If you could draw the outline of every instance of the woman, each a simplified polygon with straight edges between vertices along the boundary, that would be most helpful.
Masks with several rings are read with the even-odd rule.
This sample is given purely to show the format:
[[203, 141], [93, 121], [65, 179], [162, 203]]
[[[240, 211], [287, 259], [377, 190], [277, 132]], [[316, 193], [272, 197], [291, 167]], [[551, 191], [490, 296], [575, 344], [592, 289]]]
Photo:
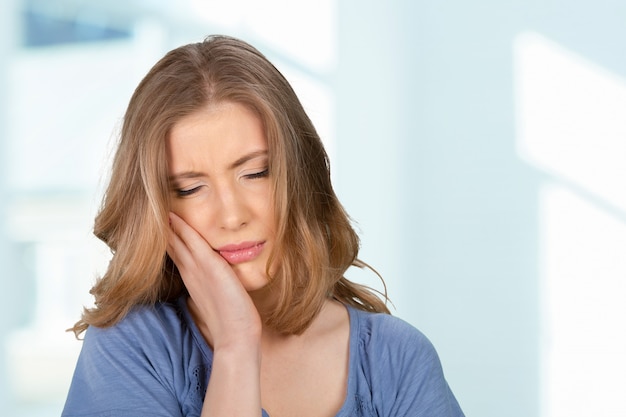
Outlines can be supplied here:
[[389, 314], [384, 302], [373, 292], [342, 277], [349, 266], [366, 266], [357, 258], [359, 241], [331, 186], [327, 156], [317, 133], [287, 81], [269, 61], [250, 45], [229, 37], [217, 36], [173, 50], [155, 65], [138, 86], [127, 109], [108, 188], [94, 231], [114, 252], [108, 270], [92, 289], [96, 307], [87, 310], [73, 329], [77, 336], [86, 330], [83, 346], [64, 410], [63, 416], [386, 416], [463, 416], [444, 378], [436, 352], [426, 338], [411, 326]]

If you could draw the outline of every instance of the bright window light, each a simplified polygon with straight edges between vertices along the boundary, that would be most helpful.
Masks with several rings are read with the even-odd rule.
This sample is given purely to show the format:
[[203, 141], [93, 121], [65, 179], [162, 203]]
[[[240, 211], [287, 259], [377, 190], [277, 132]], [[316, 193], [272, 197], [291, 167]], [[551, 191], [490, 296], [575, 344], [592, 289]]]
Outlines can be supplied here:
[[521, 157], [546, 176], [539, 197], [540, 270], [539, 274], [542, 305], [542, 417], [625, 416], [626, 410], [623, 394], [626, 390], [626, 330], [624, 326], [626, 290], [626, 117], [626, 81], [536, 33], [518, 36], [515, 44], [518, 150]]

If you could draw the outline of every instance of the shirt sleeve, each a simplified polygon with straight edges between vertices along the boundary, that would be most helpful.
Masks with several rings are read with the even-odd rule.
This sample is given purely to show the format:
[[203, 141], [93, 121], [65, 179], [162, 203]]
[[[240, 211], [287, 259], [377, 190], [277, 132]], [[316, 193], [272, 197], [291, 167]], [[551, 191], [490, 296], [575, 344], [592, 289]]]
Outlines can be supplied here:
[[372, 330], [372, 345], [369, 357], [373, 370], [372, 391], [375, 406], [380, 416], [393, 417], [463, 417], [464, 415], [445, 378], [440, 360], [431, 342], [419, 331], [404, 321], [387, 315]]
[[174, 388], [176, 377], [171, 357], [180, 356], [172, 353], [172, 346], [152, 329], [156, 323], [147, 322], [131, 317], [110, 328], [105, 329], [90, 327], [86, 333], [62, 416], [67, 417], [94, 417], [98, 416], [119, 417], [131, 416], [136, 417], [177, 417], [182, 416], [181, 408]]

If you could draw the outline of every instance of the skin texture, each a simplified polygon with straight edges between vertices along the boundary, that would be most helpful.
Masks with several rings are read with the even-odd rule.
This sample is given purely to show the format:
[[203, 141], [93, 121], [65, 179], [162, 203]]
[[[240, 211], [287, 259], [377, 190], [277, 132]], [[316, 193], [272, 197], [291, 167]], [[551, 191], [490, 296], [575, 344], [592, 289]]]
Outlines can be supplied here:
[[262, 406], [274, 417], [293, 415], [306, 416], [334, 416], [343, 403], [347, 384], [349, 322], [345, 307], [329, 299], [310, 327], [301, 335], [284, 336], [263, 327], [261, 317], [265, 308], [273, 303], [273, 293], [269, 290], [266, 269], [268, 257], [274, 242], [275, 228], [267, 159], [267, 143], [261, 121], [254, 112], [239, 104], [225, 102], [211, 106], [178, 121], [168, 138], [167, 147], [171, 194], [171, 208], [168, 253], [177, 266], [190, 295], [188, 303], [193, 317], [207, 342], [214, 349], [214, 361], [202, 415], [221, 416], [258, 416]]

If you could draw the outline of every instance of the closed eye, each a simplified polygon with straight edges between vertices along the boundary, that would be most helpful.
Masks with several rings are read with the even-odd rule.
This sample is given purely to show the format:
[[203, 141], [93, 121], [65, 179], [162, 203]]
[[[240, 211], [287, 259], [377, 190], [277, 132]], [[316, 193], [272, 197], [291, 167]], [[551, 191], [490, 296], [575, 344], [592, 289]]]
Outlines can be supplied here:
[[264, 178], [268, 176], [269, 174], [269, 169], [267, 168], [262, 171], [250, 174], [245, 175], [246, 180], [247, 179], [251, 179]]
[[180, 197], [186, 197], [192, 195], [198, 191], [201, 187], [202, 186], [197, 186], [192, 188], [186, 189], [176, 189], [175, 191], [177, 196]]

